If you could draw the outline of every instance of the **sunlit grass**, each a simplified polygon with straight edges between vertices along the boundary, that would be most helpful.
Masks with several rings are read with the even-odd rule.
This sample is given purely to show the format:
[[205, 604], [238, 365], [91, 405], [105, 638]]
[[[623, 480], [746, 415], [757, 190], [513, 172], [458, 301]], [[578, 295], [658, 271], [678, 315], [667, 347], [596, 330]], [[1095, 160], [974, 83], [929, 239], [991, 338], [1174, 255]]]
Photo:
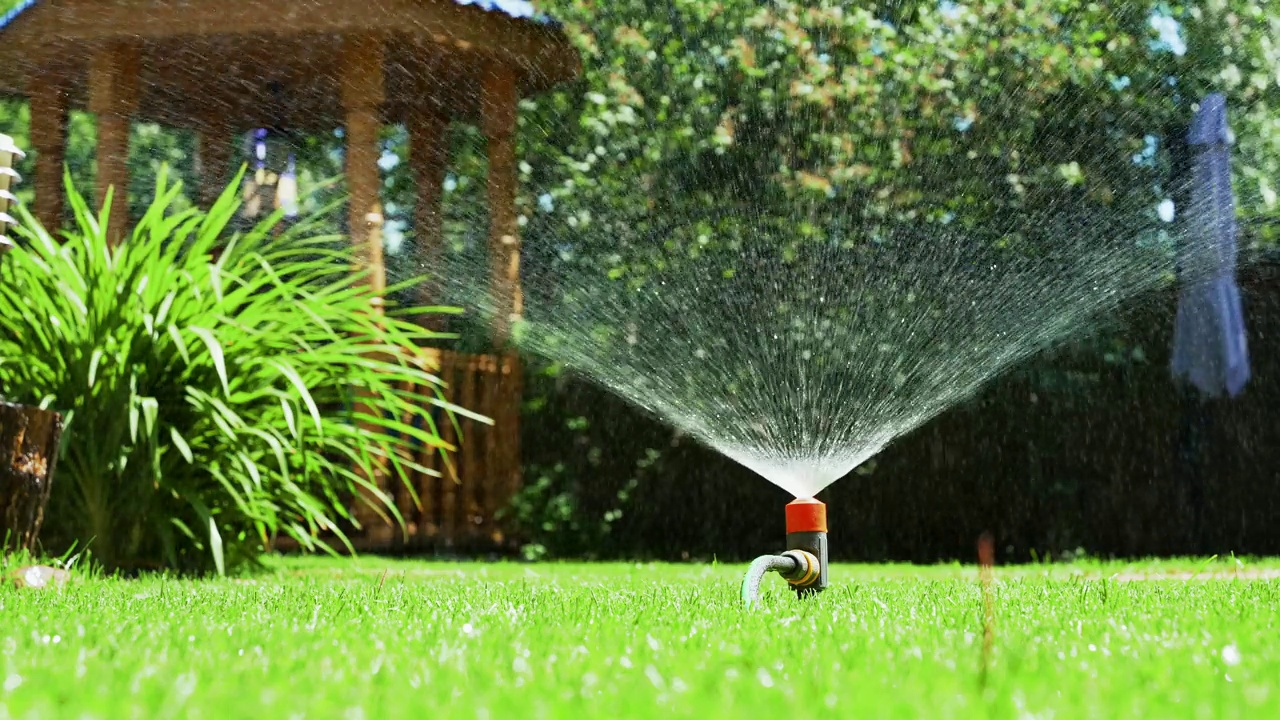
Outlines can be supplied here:
[[[1280, 562], [1219, 559], [1126, 564], [1092, 562], [998, 569], [995, 651], [985, 691], [979, 684], [981, 609], [975, 569], [966, 567], [842, 566], [833, 569], [834, 587], [814, 602], [798, 604], [773, 577], [760, 611], [745, 613], [736, 602], [740, 566], [448, 564], [375, 560], [293, 560], [276, 562], [267, 576], [212, 581], [79, 579], [60, 594], [0, 590], [0, 718], [161, 717], [220, 718], [831, 717], [1274, 717], [1280, 709], [1280, 649], [1275, 642], [1280, 579], [1245, 579], [1280, 566]], [[1125, 581], [1139, 574], [1198, 572], [1197, 579]]]

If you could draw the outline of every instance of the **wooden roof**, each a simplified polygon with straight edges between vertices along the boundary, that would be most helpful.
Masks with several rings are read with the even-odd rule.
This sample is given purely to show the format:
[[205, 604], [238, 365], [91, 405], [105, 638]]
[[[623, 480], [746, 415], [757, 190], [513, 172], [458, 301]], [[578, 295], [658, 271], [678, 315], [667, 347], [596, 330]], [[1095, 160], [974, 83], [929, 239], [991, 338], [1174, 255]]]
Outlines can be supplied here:
[[180, 127], [199, 127], [209, 117], [219, 117], [239, 128], [278, 125], [299, 129], [327, 130], [342, 125], [340, 45], [346, 35], [377, 36], [385, 42], [386, 116], [389, 121], [402, 120], [411, 108], [429, 104], [454, 117], [475, 118], [479, 104], [479, 80], [488, 62], [498, 61], [516, 68], [521, 95], [535, 94], [577, 75], [579, 56], [555, 23], [533, 14], [529, 3], [518, 0], [26, 0], [0, 20], [0, 93], [26, 94], [29, 83], [49, 81], [51, 67], [65, 75], [72, 107], [86, 107], [88, 64], [93, 51], [107, 43], [130, 42], [141, 48], [138, 117]]

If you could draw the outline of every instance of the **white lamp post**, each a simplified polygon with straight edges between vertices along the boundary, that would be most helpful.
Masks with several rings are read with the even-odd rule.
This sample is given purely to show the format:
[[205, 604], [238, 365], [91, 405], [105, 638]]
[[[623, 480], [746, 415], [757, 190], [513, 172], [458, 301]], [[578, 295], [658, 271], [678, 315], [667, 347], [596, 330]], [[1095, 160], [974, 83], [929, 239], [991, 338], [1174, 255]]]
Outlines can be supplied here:
[[9, 230], [18, 223], [10, 214], [10, 211], [18, 202], [13, 190], [22, 179], [13, 166], [15, 161], [24, 158], [25, 154], [16, 145], [11, 137], [0, 133], [0, 253], [13, 247], [13, 242], [8, 236]]

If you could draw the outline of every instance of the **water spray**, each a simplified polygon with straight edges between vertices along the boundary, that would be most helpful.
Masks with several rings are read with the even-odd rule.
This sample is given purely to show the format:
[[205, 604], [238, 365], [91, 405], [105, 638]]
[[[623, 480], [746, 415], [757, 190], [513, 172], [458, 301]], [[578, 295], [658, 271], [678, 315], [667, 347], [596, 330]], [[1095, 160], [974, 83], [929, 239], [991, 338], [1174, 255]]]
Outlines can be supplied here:
[[777, 555], [767, 555], [756, 558], [749, 567], [742, 585], [742, 600], [747, 607], [752, 607], [757, 603], [763, 578], [769, 572], [777, 572], [788, 582], [799, 598], [809, 597], [823, 591], [828, 585], [828, 553], [826, 505], [813, 498], [798, 498], [786, 506], [786, 551]]

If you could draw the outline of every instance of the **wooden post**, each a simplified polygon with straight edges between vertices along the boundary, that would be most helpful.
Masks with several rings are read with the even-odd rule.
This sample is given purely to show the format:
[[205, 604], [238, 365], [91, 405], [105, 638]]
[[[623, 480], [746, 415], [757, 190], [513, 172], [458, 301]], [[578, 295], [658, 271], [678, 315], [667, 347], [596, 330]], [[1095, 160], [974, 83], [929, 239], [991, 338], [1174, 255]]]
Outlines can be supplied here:
[[64, 204], [64, 175], [67, 116], [67, 78], [61, 68], [50, 68], [33, 76], [29, 90], [31, 124], [30, 139], [36, 154], [35, 185], [35, 215], [43, 227], [54, 234], [61, 226]]
[[362, 268], [369, 271], [369, 282], [379, 294], [385, 289], [385, 270], [381, 240], [382, 213], [379, 198], [381, 184], [378, 143], [382, 120], [381, 107], [385, 98], [383, 65], [384, 47], [382, 39], [375, 35], [356, 35], [345, 39], [342, 54], [342, 99], [345, 116], [346, 150], [346, 177], [349, 195], [349, 232]]
[[62, 431], [62, 418], [58, 413], [33, 407], [0, 402], [0, 537], [4, 551], [19, 550], [33, 551], [41, 527], [54, 473]]
[[[378, 148], [384, 98], [384, 42], [378, 35], [353, 35], [343, 39], [341, 93], [345, 117], [346, 163], [345, 171], [349, 198], [349, 231], [358, 271], [368, 271], [366, 282], [377, 295], [372, 312], [381, 313], [381, 296], [386, 288], [382, 241], [383, 218], [379, 198], [381, 183]], [[355, 509], [356, 517], [366, 534], [366, 541], [372, 546], [389, 545], [393, 530], [373, 508], [385, 502], [367, 488], [361, 488], [361, 497]], [[376, 467], [371, 483], [384, 495], [388, 487], [386, 467]], [[372, 415], [380, 410], [367, 402], [367, 397], [361, 392], [362, 401], [358, 401], [356, 411]], [[365, 427], [366, 431], [377, 432], [375, 428]]]
[[141, 53], [138, 45], [124, 42], [113, 42], [96, 50], [90, 63], [89, 84], [89, 110], [98, 115], [97, 184], [99, 205], [104, 201], [108, 188], [114, 188], [107, 234], [110, 244], [116, 245], [123, 240], [128, 224], [128, 195], [129, 185], [128, 160], [131, 122], [138, 100]]
[[489, 166], [488, 173], [490, 287], [495, 309], [491, 331], [494, 348], [501, 356], [502, 408], [495, 408], [495, 433], [501, 433], [499, 443], [503, 446], [502, 461], [490, 464], [494, 468], [489, 484], [503, 489], [501, 502], [508, 502], [521, 485], [519, 420], [522, 387], [519, 358], [508, 347], [512, 323], [523, 314], [523, 296], [520, 280], [520, 245], [516, 208], [517, 172], [515, 137], [518, 99], [515, 70], [509, 65], [491, 61], [485, 71], [482, 84], [483, 129], [487, 140]]
[[488, 196], [490, 219], [489, 253], [491, 294], [496, 306], [491, 332], [495, 349], [503, 351], [509, 340], [511, 323], [523, 313], [523, 297], [520, 285], [520, 244], [515, 203], [517, 180], [514, 133], [516, 128], [517, 96], [515, 71], [510, 65], [490, 60], [485, 70], [482, 83], [483, 130], [487, 140], [489, 166], [488, 171]]
[[198, 134], [197, 161], [198, 165], [197, 174], [200, 184], [199, 202], [206, 209], [212, 206], [225, 190], [229, 178], [228, 174], [232, 151], [232, 129], [225, 119], [214, 115], [209, 115], [202, 124]]
[[[448, 164], [448, 147], [447, 140], [448, 118], [435, 109], [417, 108], [409, 121], [410, 147], [410, 158], [417, 194], [414, 216], [414, 226], [417, 243], [417, 257], [423, 273], [428, 273], [434, 278], [439, 272], [443, 254], [443, 220], [442, 207], [443, 183]], [[419, 290], [419, 303], [424, 305], [441, 303], [439, 282], [427, 281]], [[439, 317], [423, 317], [420, 322], [431, 330], [443, 330]]]

